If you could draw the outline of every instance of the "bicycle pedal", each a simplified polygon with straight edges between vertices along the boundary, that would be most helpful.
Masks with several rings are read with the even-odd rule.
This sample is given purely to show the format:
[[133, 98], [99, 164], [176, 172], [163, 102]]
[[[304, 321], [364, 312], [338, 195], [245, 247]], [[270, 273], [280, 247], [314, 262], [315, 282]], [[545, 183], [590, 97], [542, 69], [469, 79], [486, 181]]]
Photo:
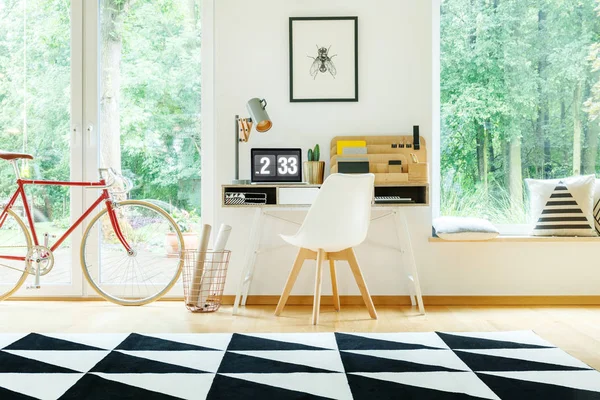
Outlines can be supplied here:
[[27, 285], [26, 288], [27, 290], [34, 289], [41, 289], [41, 285]]

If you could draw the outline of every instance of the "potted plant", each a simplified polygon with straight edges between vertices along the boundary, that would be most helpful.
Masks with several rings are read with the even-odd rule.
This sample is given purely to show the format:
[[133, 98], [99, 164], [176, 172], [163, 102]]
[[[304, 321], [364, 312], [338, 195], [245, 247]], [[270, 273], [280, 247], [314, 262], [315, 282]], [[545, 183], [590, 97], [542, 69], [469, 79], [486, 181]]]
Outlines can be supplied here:
[[320, 160], [320, 149], [318, 143], [313, 149], [309, 149], [307, 155], [307, 160], [309, 161], [304, 162], [304, 178], [307, 183], [312, 184], [322, 184], [324, 177], [325, 162]]
[[[187, 250], [195, 250], [198, 248], [199, 238], [199, 233], [193, 230], [192, 221], [194, 218], [194, 211], [190, 212], [179, 209], [174, 209], [171, 213], [172, 217], [177, 224], [182, 234], [184, 242], [184, 248]], [[175, 232], [167, 232], [166, 245], [168, 254], [176, 256], [177, 254], [177, 238]]]

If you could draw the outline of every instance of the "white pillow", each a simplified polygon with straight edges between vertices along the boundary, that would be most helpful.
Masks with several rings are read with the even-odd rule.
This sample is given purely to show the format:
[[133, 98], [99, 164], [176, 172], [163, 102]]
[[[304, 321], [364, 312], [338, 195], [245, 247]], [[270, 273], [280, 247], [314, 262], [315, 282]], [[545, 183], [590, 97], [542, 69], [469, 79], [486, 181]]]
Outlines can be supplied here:
[[525, 179], [530, 193], [530, 205], [534, 226], [532, 235], [537, 236], [597, 236], [593, 216], [595, 178], [594, 174], [584, 176], [578, 176], [561, 179], [543, 180]]
[[456, 241], [462, 240], [481, 241], [493, 239], [499, 235], [499, 231], [488, 221], [484, 219], [459, 217], [438, 217], [433, 222], [433, 226], [438, 237], [439, 237], [445, 240]]

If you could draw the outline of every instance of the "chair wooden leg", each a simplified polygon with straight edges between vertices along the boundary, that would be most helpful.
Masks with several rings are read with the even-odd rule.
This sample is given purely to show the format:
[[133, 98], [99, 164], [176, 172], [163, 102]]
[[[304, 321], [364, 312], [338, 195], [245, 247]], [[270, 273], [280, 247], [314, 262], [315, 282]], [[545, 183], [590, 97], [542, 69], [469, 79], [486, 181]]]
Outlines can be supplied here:
[[351, 269], [364, 301], [366, 305], [370, 315], [372, 319], [377, 319], [377, 314], [369, 292], [358, 263], [355, 253], [353, 249], [347, 249], [347, 259]]
[[279, 316], [284, 308], [299, 273], [307, 256], [307, 250], [303, 248], [300, 248], [289, 275], [287, 281], [280, 299], [276, 308], [275, 315]]
[[338, 311], [340, 310], [340, 303], [337, 283], [337, 279], [335, 265], [335, 261], [333, 260], [329, 260], [331, 278], [332, 288], [333, 302], [335, 310]]
[[322, 278], [322, 265], [325, 258], [326, 253], [320, 248], [317, 253], [316, 267], [315, 284], [314, 300], [313, 307], [312, 324], [314, 325], [318, 324], [319, 319], [320, 305], [321, 296]]

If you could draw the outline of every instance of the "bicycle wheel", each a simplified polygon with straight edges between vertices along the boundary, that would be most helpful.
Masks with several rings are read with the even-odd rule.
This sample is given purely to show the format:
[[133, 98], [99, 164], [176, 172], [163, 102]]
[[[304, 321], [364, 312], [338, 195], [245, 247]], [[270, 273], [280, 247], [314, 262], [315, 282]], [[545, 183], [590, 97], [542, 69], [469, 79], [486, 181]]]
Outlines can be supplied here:
[[[82, 268], [86, 279], [99, 295], [112, 302], [122, 305], [144, 305], [156, 300], [168, 292], [177, 281], [182, 271], [184, 243], [182, 235], [175, 221], [161, 208], [144, 201], [129, 200], [113, 203], [118, 222], [123, 235], [132, 248], [132, 253], [128, 253], [117, 237], [110, 221], [107, 209], [103, 210], [91, 220], [83, 236], [80, 253]], [[168, 235], [174, 240], [167, 244]]]
[[26, 279], [28, 274], [26, 268], [26, 263], [25, 259], [29, 251], [32, 246], [32, 242], [28, 231], [24, 223], [13, 210], [7, 209], [8, 214], [0, 229], [0, 300], [6, 299], [19, 289]]

